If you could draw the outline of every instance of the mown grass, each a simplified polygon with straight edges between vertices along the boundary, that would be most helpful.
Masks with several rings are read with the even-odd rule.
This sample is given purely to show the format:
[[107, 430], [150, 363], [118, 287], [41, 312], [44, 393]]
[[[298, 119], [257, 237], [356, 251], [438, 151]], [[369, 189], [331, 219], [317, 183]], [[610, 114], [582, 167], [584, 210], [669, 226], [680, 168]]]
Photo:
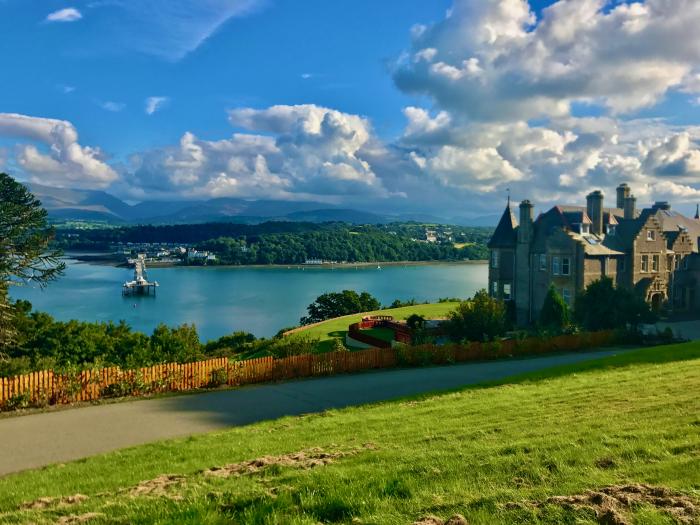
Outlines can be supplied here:
[[296, 332], [289, 337], [302, 337], [319, 341], [317, 348], [318, 352], [328, 351], [332, 349], [334, 339], [339, 338], [344, 341], [350, 324], [361, 321], [362, 317], [368, 315], [388, 315], [393, 317], [397, 320], [404, 320], [414, 314], [420, 315], [428, 319], [437, 319], [444, 318], [459, 305], [455, 302], [444, 302], [446, 303], [423, 304], [400, 308], [381, 310], [359, 314], [355, 314], [332, 319]]
[[[646, 483], [668, 487], [699, 497], [700, 488], [700, 342], [628, 352], [605, 359], [528, 374], [496, 384], [302, 417], [291, 417], [222, 432], [143, 446], [60, 466], [8, 476], [0, 480], [0, 522], [55, 522], [62, 516], [96, 512], [94, 523], [213, 523], [292, 524], [341, 523], [408, 524], [430, 513], [445, 518], [460, 512], [473, 524], [514, 523], [597, 523], [592, 512], [551, 505], [514, 507], [509, 502], [541, 501], [552, 495], [570, 495], [616, 483]], [[265, 456], [291, 453], [317, 447], [329, 452], [360, 451], [311, 470], [275, 465], [255, 474], [217, 480], [197, 473], [202, 469]], [[186, 475], [184, 483], [165, 496], [132, 496], [118, 491], [164, 474]], [[29, 511], [17, 510], [20, 503], [48, 496], [66, 496], [79, 493], [90, 497], [78, 506]], [[650, 506], [634, 508], [636, 524], [674, 524], [669, 516]]]

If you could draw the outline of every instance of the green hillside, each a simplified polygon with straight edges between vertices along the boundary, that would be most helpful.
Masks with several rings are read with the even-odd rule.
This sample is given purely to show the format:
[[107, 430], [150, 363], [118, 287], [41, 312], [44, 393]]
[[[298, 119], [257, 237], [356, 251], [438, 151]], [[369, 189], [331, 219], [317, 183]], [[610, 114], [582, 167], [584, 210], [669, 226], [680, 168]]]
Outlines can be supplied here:
[[304, 337], [320, 340], [319, 351], [325, 351], [330, 350], [332, 340], [336, 338], [344, 339], [350, 324], [358, 322], [366, 315], [387, 315], [392, 316], [397, 320], [403, 320], [414, 314], [421, 315], [428, 319], [434, 319], [445, 318], [449, 312], [455, 309], [459, 303], [453, 302], [444, 302], [446, 303], [423, 304], [393, 309], [389, 309], [359, 314], [355, 314], [336, 318], [304, 328], [294, 333], [292, 337]]
[[[634, 351], [572, 367], [564, 367], [513, 379], [502, 384], [470, 388], [456, 392], [278, 420], [211, 434], [149, 445], [0, 479], [0, 522], [71, 523], [66, 517], [90, 519], [89, 523], [303, 524], [332, 523], [409, 524], [431, 515], [438, 517], [424, 524], [438, 524], [456, 514], [464, 515], [470, 524], [525, 523], [626, 523], [651, 524], [692, 523], [700, 506], [700, 343], [692, 343]], [[587, 495], [585, 491], [602, 489], [606, 494]]]

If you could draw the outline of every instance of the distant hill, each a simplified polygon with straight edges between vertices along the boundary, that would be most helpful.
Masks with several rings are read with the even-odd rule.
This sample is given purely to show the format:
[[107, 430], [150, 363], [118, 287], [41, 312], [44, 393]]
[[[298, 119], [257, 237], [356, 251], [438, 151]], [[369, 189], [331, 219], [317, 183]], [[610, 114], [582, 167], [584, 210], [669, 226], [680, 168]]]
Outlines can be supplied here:
[[221, 198], [198, 201], [147, 201], [131, 205], [103, 191], [56, 188], [37, 184], [26, 184], [40, 200], [52, 219], [67, 220], [92, 220], [119, 223], [179, 224], [218, 221], [252, 224], [273, 220], [301, 222], [344, 222], [362, 224], [386, 223], [392, 221], [390, 217], [352, 209], [329, 208], [327, 203], [265, 200], [249, 200], [233, 198]]

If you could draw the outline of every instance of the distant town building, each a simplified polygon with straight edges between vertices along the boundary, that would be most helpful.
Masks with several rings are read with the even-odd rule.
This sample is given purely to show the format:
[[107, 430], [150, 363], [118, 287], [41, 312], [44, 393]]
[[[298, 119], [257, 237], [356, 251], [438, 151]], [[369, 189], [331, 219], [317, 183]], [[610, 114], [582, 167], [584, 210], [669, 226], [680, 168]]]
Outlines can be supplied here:
[[510, 199], [488, 246], [490, 250], [489, 291], [491, 296], [514, 302], [518, 324], [525, 325], [537, 319], [549, 287], [553, 285], [572, 308], [575, 296], [592, 282], [604, 276], [610, 277], [617, 285], [634, 290], [656, 309], [666, 307], [675, 311], [700, 310], [700, 258], [698, 247], [700, 232], [700, 213], [692, 219], [672, 210], [668, 202], [659, 202], [640, 211], [636, 210], [636, 200], [626, 183], [617, 188], [616, 208], [605, 208], [603, 192], [594, 191], [588, 195], [586, 206], [555, 206], [534, 220], [533, 205], [528, 199], [519, 204], [519, 220], [511, 210]]

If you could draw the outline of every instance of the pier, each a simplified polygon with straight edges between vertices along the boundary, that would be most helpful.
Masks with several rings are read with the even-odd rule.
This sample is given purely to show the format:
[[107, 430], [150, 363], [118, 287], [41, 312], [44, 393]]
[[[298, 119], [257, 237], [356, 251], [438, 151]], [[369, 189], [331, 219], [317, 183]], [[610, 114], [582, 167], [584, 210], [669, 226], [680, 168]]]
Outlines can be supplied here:
[[139, 254], [137, 258], [133, 261], [134, 267], [134, 280], [123, 283], [122, 295], [147, 295], [156, 294], [156, 290], [159, 285], [156, 281], [148, 282], [145, 259], [145, 254]]

